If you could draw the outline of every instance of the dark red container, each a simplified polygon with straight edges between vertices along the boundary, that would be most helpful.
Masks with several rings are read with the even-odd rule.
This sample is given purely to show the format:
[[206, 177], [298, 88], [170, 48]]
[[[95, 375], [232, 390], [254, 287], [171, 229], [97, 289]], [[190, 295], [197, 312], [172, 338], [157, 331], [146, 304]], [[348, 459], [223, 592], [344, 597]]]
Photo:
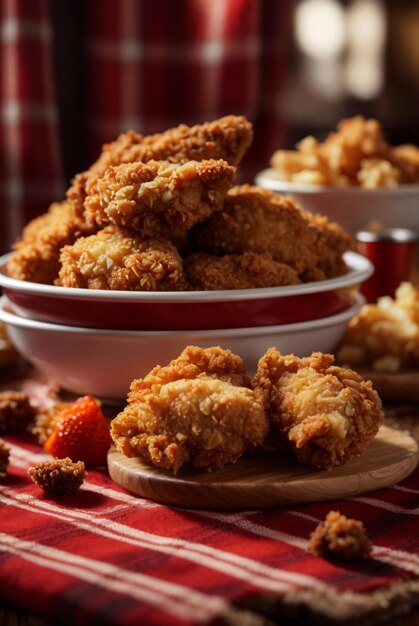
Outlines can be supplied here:
[[400, 283], [410, 279], [412, 271], [416, 247], [419, 235], [413, 230], [397, 228], [383, 230], [379, 232], [365, 231], [356, 232], [358, 251], [370, 260], [375, 268], [373, 276], [362, 284], [362, 291], [368, 302], [376, 302], [377, 298], [387, 295], [394, 297], [395, 292]]

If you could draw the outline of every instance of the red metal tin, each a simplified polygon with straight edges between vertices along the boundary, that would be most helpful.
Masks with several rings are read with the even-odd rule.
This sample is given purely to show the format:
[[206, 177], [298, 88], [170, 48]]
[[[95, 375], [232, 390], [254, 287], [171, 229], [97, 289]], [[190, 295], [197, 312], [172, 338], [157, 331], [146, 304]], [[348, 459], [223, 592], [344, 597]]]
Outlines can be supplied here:
[[362, 231], [356, 232], [358, 250], [373, 263], [375, 270], [371, 278], [363, 283], [362, 291], [368, 302], [376, 302], [377, 298], [387, 295], [393, 297], [396, 290], [400, 283], [410, 279], [418, 237], [416, 231], [400, 228], [382, 230], [381, 232]]

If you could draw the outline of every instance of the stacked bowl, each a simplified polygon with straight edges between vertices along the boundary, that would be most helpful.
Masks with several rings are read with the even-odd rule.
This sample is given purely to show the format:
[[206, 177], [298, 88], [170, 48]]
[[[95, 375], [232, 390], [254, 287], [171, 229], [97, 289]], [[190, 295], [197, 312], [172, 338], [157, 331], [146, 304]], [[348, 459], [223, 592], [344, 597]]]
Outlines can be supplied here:
[[165, 364], [177, 356], [188, 344], [204, 347], [219, 345], [242, 356], [250, 372], [254, 371], [258, 360], [268, 347], [275, 346], [284, 353], [294, 353], [302, 357], [314, 351], [330, 352], [337, 345], [348, 321], [361, 307], [363, 299], [358, 290], [360, 284], [372, 274], [372, 265], [366, 258], [348, 251], [344, 257], [349, 271], [338, 278], [296, 285], [270, 288], [214, 291], [156, 292], [136, 292], [104, 291], [61, 287], [29, 282], [9, 277], [7, 273], [7, 255], [0, 259], [0, 285], [4, 294], [0, 304], [0, 319], [5, 323], [11, 341], [25, 358], [62, 387], [78, 394], [91, 394], [102, 398], [121, 399], [125, 397], [132, 379], [143, 376], [157, 364]]

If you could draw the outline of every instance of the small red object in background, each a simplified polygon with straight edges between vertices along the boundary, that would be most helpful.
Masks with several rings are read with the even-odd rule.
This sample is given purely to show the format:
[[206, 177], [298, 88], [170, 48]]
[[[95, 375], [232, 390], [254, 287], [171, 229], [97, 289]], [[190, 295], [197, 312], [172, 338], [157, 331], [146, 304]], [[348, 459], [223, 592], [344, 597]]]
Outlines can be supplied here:
[[393, 297], [398, 286], [402, 282], [410, 279], [411, 275], [418, 237], [416, 231], [400, 228], [384, 229], [382, 232], [360, 231], [355, 235], [357, 240], [358, 251], [370, 260], [374, 266], [374, 273], [362, 286], [362, 291], [368, 302], [375, 302], [379, 297], [387, 295]]

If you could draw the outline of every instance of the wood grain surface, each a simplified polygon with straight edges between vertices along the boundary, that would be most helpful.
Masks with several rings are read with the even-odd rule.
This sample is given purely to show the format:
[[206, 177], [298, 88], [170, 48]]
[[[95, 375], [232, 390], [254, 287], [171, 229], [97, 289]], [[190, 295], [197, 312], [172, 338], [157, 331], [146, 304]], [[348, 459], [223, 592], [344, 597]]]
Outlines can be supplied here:
[[326, 471], [299, 464], [293, 457], [281, 455], [271, 452], [263, 452], [242, 458], [235, 464], [213, 472], [198, 470], [182, 471], [176, 476], [170, 471], [156, 467], [138, 458], [128, 458], [112, 447], [108, 456], [108, 467], [111, 478], [121, 486], [134, 493], [157, 502], [184, 507], [211, 510], [234, 510], [267, 509], [350, 497], [397, 483], [411, 473], [418, 463], [418, 444], [408, 434], [383, 426], [363, 456], [347, 465]]
[[372, 381], [374, 387], [383, 401], [390, 401], [404, 403], [419, 403], [419, 370], [405, 370], [398, 372], [379, 372], [358, 370], [360, 374], [366, 379]]

